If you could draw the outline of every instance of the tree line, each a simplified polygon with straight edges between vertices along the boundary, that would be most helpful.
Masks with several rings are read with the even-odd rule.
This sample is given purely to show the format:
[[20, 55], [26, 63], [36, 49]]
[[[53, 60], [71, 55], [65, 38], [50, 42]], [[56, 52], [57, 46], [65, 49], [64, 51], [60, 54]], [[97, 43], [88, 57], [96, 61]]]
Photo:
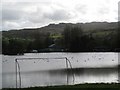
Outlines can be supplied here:
[[[36, 50], [40, 52], [44, 52], [48, 51], [49, 53], [49, 49], [48, 49], [50, 45], [54, 44], [61, 49], [66, 52], [85, 52], [102, 51], [115, 51], [116, 48], [118, 48], [117, 38], [118, 38], [115, 30], [111, 31], [112, 32], [106, 31], [107, 32], [103, 31], [101, 32], [99, 29], [98, 31], [94, 33], [92, 32], [87, 32], [89, 33], [84, 32], [80, 26], [78, 27], [66, 26], [61, 34], [62, 35], [58, 37], [52, 36], [51, 33], [48, 33], [44, 35], [42, 33], [38, 32], [33, 34], [33, 38], [26, 38], [28, 39], [13, 37], [15, 38], [2, 37], [2, 53], [5, 54], [13, 55], [16, 54], [21, 54], [25, 53], [30, 52], [33, 50]], [[55, 35], [57, 36], [57, 34]], [[60, 49], [59, 51], [61, 51]], [[110, 33], [107, 33], [108, 32]]]

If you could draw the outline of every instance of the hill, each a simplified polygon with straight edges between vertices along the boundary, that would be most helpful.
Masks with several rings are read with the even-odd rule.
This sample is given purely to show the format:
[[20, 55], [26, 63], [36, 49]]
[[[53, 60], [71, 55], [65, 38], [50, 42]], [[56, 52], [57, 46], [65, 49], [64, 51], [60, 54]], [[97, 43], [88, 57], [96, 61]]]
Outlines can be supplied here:
[[97, 31], [95, 30], [99, 31], [102, 30], [100, 31], [105, 30], [112, 30], [117, 28], [118, 26], [117, 22], [110, 22], [112, 23], [104, 22], [92, 22], [90, 23], [75, 23], [77, 24], [69, 23], [64, 23], [54, 24], [50, 24], [47, 26], [46, 26], [39, 28], [29, 28], [16, 30], [2, 31], [2, 35], [5, 37], [9, 37], [9, 38], [13, 37], [24, 38], [33, 38], [33, 34], [36, 33], [40, 32], [40, 33], [44, 34], [43, 35], [47, 33], [54, 34], [62, 33], [64, 29], [66, 26], [81, 27], [84, 32], [88, 32]]
[[62, 51], [73, 52], [84, 52], [103, 51], [101, 52], [105, 51], [107, 52], [112, 51], [112, 52], [117, 50], [120, 51], [119, 47], [118, 46], [118, 23], [116, 22], [110, 22], [112, 23], [104, 22], [93, 22], [89, 23], [75, 23], [77, 24], [69, 23], [50, 24], [47, 26], [46, 26], [39, 28], [28, 28], [16, 30], [2, 31], [2, 48], [3, 54], [7, 54], [11, 55], [16, 54], [22, 54], [26, 52], [33, 52], [31, 51], [40, 52], [49, 52], [53, 51], [53, 52], [57, 51], [58, 52]]

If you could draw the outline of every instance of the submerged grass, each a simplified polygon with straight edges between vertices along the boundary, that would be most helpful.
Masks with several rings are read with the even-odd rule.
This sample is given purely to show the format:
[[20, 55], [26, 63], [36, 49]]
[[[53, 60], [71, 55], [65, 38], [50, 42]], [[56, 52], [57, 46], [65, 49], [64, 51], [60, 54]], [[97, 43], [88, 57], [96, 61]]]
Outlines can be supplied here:
[[111, 84], [105, 84], [103, 83], [99, 84], [95, 83], [97, 84], [83, 84], [69, 85], [53, 86], [39, 87], [31, 87], [19, 89], [13, 88], [5, 88], [1, 90], [51, 90], [49, 89], [54, 90], [59, 90], [57, 89], [65, 90], [69, 89], [70, 90], [78, 89], [79, 90], [120, 90], [120, 84], [113, 84], [115, 83]]

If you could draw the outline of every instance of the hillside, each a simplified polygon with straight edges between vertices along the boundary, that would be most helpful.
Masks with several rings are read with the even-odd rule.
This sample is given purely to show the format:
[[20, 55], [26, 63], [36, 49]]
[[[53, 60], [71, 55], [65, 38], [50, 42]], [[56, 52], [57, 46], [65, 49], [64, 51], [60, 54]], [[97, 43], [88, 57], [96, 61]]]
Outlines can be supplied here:
[[75, 23], [77, 24], [69, 23], [64, 23], [54, 24], [50, 24], [47, 26], [46, 26], [39, 28], [32, 28], [16, 30], [3, 31], [2, 34], [4, 37], [10, 37], [8, 38], [13, 37], [26, 38], [30, 38], [34, 37], [32, 36], [34, 33], [38, 33], [39, 32], [43, 34], [43, 35], [47, 33], [53, 34], [53, 33], [57, 34], [55, 33], [62, 33], [64, 29], [66, 26], [81, 27], [83, 31], [88, 32], [96, 31], [97, 29], [97, 31], [102, 30], [100, 31], [105, 30], [111, 30], [116, 29], [118, 25], [117, 24], [119, 23], [115, 22], [110, 23], [106, 22], [94, 22], [90, 23]]
[[109, 23], [107, 22], [93, 22], [91, 23], [75, 23], [77, 24], [69, 23], [50, 24], [49, 25], [44, 27], [38, 28], [23, 29], [17, 30], [2, 31], [2, 48], [3, 54], [7, 54], [11, 55], [18, 54], [28, 53], [33, 51], [38, 52], [62, 52], [60, 51], [69, 52], [90, 52], [97, 51], [101, 52], [105, 51], [107, 52], [120, 51], [118, 43], [118, 23], [116, 22]]

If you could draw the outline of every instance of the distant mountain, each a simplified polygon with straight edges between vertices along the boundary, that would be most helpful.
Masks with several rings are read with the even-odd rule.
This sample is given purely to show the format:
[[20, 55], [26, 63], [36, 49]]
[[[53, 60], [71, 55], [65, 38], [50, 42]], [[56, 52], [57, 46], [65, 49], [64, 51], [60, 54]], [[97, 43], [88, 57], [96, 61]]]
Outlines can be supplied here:
[[38, 33], [39, 32], [43, 34], [43, 35], [49, 33], [62, 33], [65, 27], [70, 25], [71, 26], [75, 27], [74, 26], [80, 27], [84, 30], [83, 31], [87, 32], [99, 30], [112, 30], [117, 28], [118, 27], [118, 23], [116, 22], [110, 22], [112, 23], [104, 22], [92, 22], [90, 23], [75, 23], [77, 24], [69, 23], [64, 23], [54, 24], [50, 24], [47, 26], [46, 26], [39, 28], [32, 28], [28, 29], [30, 28], [25, 29], [13, 30], [6, 31], [2, 31], [2, 35], [5, 37], [10, 37], [8, 38], [12, 37], [25, 38], [32, 38], [32, 36], [34, 33]]

